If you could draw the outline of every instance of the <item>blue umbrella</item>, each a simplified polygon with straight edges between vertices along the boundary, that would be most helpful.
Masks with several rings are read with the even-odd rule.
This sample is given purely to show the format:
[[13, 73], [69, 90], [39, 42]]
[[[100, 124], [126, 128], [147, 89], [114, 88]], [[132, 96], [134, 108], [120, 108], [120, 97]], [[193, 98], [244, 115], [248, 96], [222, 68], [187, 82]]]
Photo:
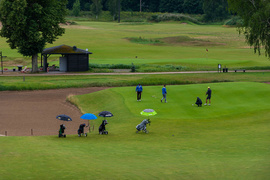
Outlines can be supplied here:
[[[87, 113], [83, 115], [79, 118], [86, 120], [88, 120], [89, 132], [90, 132], [89, 120], [93, 120], [98, 118], [93, 114], [89, 113]], [[94, 123], [93, 125], [93, 131], [94, 129]]]
[[88, 113], [85, 114], [80, 117], [81, 119], [90, 120], [97, 119], [97, 118], [94, 114]]

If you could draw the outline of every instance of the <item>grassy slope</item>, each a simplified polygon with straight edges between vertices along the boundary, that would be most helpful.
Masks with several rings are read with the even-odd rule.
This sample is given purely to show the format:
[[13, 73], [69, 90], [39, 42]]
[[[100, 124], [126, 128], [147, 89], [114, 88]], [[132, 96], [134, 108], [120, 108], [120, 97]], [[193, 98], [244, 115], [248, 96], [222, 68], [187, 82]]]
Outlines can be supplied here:
[[[268, 64], [266, 58], [253, 55], [253, 50], [243, 48], [245, 45], [243, 36], [238, 36], [235, 28], [225, 28], [218, 26], [208, 26], [186, 25], [175, 23], [161, 23], [149, 25], [121, 25], [110, 23], [78, 22], [82, 25], [89, 27], [96, 28], [91, 30], [83, 30], [80, 34], [68, 29], [66, 34], [70, 37], [76, 36], [77, 39], [84, 39], [85, 37], [89, 37], [86, 48], [93, 52], [91, 63], [118, 63], [129, 64], [133, 63], [138, 64], [150, 63], [157, 64], [176, 64], [188, 66], [192, 68], [199, 68], [200, 66], [207, 65], [208, 67], [216, 67], [218, 63], [229, 66], [260, 66]], [[131, 43], [123, 38], [130, 37], [157, 38], [172, 37], [174, 36], [187, 36], [202, 39], [208, 41], [226, 44], [221, 46], [215, 46], [201, 45], [203, 46], [190, 45], [178, 46], [171, 44], [167, 46], [158, 46], [137, 44]], [[206, 54], [205, 48], [209, 50], [209, 54]], [[135, 58], [136, 55], [138, 59]]]
[[[270, 161], [269, 144], [269, 97], [264, 95], [269, 92], [270, 88], [269, 84], [253, 83], [215, 83], [215, 84], [168, 86], [168, 104], [160, 103], [161, 86], [144, 87], [143, 101], [138, 103], [135, 99], [136, 95], [134, 87], [109, 89], [91, 94], [74, 97], [74, 101], [79, 103], [84, 112], [97, 113], [102, 110], [108, 110], [114, 113], [114, 117], [108, 119], [107, 129], [109, 133], [108, 137], [97, 135], [97, 131], [86, 138], [79, 138], [72, 134], [65, 139], [60, 139], [55, 136], [33, 137], [6, 137], [0, 138], [1, 147], [0, 152], [1, 159], [0, 168], [1, 179], [21, 179], [22, 177], [30, 179], [72, 179], [76, 178], [83, 179], [193, 179], [267, 179], [269, 175]], [[144, 118], [138, 113], [145, 108], [154, 108], [158, 114], [151, 118], [152, 124], [148, 126], [149, 134], [135, 133], [135, 127]], [[198, 96], [204, 99], [207, 85], [212, 87], [213, 93], [212, 105], [200, 108], [192, 106]], [[96, 126], [101, 123], [102, 118], [97, 118]]]
[[[53, 45], [49, 44], [48, 47], [64, 44], [72, 46], [75, 45], [79, 48], [84, 49], [88, 49], [92, 53], [90, 63], [115, 64], [170, 64], [186, 66], [190, 69], [215, 69], [218, 63], [230, 68], [237, 67], [264, 66], [269, 66], [269, 61], [264, 56], [260, 56], [253, 54], [253, 50], [246, 47], [243, 36], [239, 36], [235, 28], [225, 28], [221, 26], [193, 25], [174, 23], [156, 23], [148, 25], [133, 25], [102, 22], [78, 22], [79, 26], [74, 26], [66, 29], [66, 33], [56, 41]], [[140, 37], [148, 39], [160, 39], [168, 37], [176, 37], [178, 36], [186, 36], [206, 41], [205, 44], [196, 44], [188, 43], [180, 45], [172, 41], [168, 44], [162, 45], [152, 45], [131, 43], [126, 38], [134, 37], [136, 38]], [[16, 50], [10, 50], [4, 38], [0, 38], [0, 42], [3, 54], [8, 57], [3, 60], [16, 59], [23, 57], [16, 52]], [[50, 64], [59, 64], [58, 56], [51, 56], [49, 61], [56, 60]], [[24, 64], [25, 62], [16, 61], [16, 64]], [[206, 48], [210, 51], [206, 54]], [[6, 61], [3, 65], [8, 64]], [[28, 63], [30, 66], [30, 59]]]

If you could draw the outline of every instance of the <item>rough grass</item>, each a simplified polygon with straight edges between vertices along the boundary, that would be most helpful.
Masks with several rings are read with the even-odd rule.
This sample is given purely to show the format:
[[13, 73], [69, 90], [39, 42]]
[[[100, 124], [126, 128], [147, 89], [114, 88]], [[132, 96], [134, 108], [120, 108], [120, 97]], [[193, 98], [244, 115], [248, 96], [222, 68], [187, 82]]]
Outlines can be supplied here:
[[213, 42], [209, 41], [211, 40], [206, 40], [202, 38], [203, 39], [197, 38], [192, 38], [188, 36], [180, 36], [176, 37], [169, 37], [163, 38], [160, 40], [168, 45], [188, 46], [201, 46], [206, 47], [204, 46], [210, 47], [223, 45], [227, 45], [223, 43]]
[[270, 82], [270, 73], [268, 72], [248, 73], [238, 72], [236, 73], [196, 73], [188, 74], [190, 73], [182, 74], [142, 74], [116, 75], [75, 75], [59, 76], [55, 75], [51, 76], [20, 76], [0, 77], [0, 91], [11, 90], [32, 90], [51, 89], [64, 88], [79, 87], [77, 88], [86, 87], [109, 87], [130, 86], [134, 86], [140, 83], [144, 85], [159, 85], [166, 84], [170, 85], [189, 84], [207, 83], [214, 82], [248, 82], [252, 81], [257, 82]]

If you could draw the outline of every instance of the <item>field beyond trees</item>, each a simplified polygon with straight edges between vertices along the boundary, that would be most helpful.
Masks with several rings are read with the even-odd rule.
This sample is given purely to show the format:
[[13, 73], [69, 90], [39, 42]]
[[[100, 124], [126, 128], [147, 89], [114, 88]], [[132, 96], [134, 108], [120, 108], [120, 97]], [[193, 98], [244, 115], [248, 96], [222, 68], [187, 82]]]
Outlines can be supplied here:
[[[238, 34], [236, 28], [230, 28], [217, 25], [196, 25], [183, 22], [142, 23], [134, 22], [117, 23], [101, 22], [76, 21], [76, 25], [63, 25], [67, 32], [53, 44], [46, 45], [50, 47], [64, 44], [72, 46], [76, 46], [81, 49], [87, 49], [93, 53], [90, 57], [90, 64], [120, 64], [131, 65], [132, 63], [137, 66], [136, 71], [140, 72], [159, 71], [166, 71], [209, 70], [216, 70], [218, 64], [231, 69], [237, 68], [254, 69], [265, 69], [269, 68], [269, 61], [263, 54], [259, 56], [253, 53], [253, 48], [248, 47], [245, 43], [244, 37]], [[10, 49], [5, 39], [1, 38], [0, 42], [3, 55], [8, 57], [4, 58], [4, 68], [13, 68], [22, 65], [31, 67], [30, 58], [24, 58], [14, 50]], [[59, 56], [50, 56], [49, 61], [50, 65], [54, 64], [59, 65]]]

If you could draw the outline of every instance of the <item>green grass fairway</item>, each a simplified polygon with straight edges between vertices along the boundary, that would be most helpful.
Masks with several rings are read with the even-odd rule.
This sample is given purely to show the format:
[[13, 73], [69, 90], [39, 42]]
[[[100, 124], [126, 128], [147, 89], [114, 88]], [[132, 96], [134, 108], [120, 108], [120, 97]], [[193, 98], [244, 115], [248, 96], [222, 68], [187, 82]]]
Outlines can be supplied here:
[[[28, 137], [0, 137], [0, 179], [176, 179], [205, 180], [228, 179], [259, 180], [268, 179], [270, 175], [270, 117], [269, 97], [270, 85], [262, 83], [244, 83], [222, 83], [187, 85], [167, 86], [168, 96], [168, 103], [160, 103], [162, 86], [143, 86], [144, 90], [141, 103], [136, 101], [135, 87], [112, 88], [90, 94], [73, 97], [73, 102], [79, 105], [82, 111], [97, 114], [104, 109], [110, 111], [115, 115], [107, 119], [109, 123], [106, 127], [110, 135], [98, 135], [97, 129], [103, 118], [98, 118], [95, 122], [96, 130], [87, 137], [80, 138], [75, 135], [68, 135], [66, 139], [61, 139], [56, 136]], [[152, 122], [147, 128], [150, 134], [136, 133], [135, 126], [145, 118], [139, 112], [146, 108], [153, 108], [158, 114], [150, 118]], [[198, 95], [204, 102], [207, 86], [212, 87], [212, 106], [192, 107]]]
[[[157, 23], [142, 25], [126, 23], [92, 22], [81, 21], [77, 21], [78, 25], [74, 25], [66, 27], [66, 33], [62, 36], [53, 44], [48, 44], [47, 47], [57, 46], [63, 44], [74, 46], [83, 49], [87, 49], [93, 53], [90, 57], [90, 63], [99, 64], [131, 64], [140, 65], [144, 64], [151, 65], [160, 65], [171, 64], [185, 67], [185, 70], [215, 70], [218, 64], [231, 68], [249, 68], [269, 66], [269, 61], [264, 55], [260, 56], [253, 53], [253, 49], [246, 45], [245, 40], [243, 35], [239, 36], [236, 28], [230, 28], [214, 25], [198, 25], [182, 24], [178, 22]], [[25, 59], [15, 50], [10, 49], [4, 38], [0, 38], [1, 49], [7, 58], [4, 58], [4, 67], [16, 66], [19, 64], [31, 66], [30, 58]], [[131, 42], [127, 38], [141, 38], [161, 41], [162, 43], [157, 45], [147, 44], [142, 44]], [[59, 56], [50, 56], [49, 63], [59, 65]], [[206, 49], [209, 50], [207, 54]]]

